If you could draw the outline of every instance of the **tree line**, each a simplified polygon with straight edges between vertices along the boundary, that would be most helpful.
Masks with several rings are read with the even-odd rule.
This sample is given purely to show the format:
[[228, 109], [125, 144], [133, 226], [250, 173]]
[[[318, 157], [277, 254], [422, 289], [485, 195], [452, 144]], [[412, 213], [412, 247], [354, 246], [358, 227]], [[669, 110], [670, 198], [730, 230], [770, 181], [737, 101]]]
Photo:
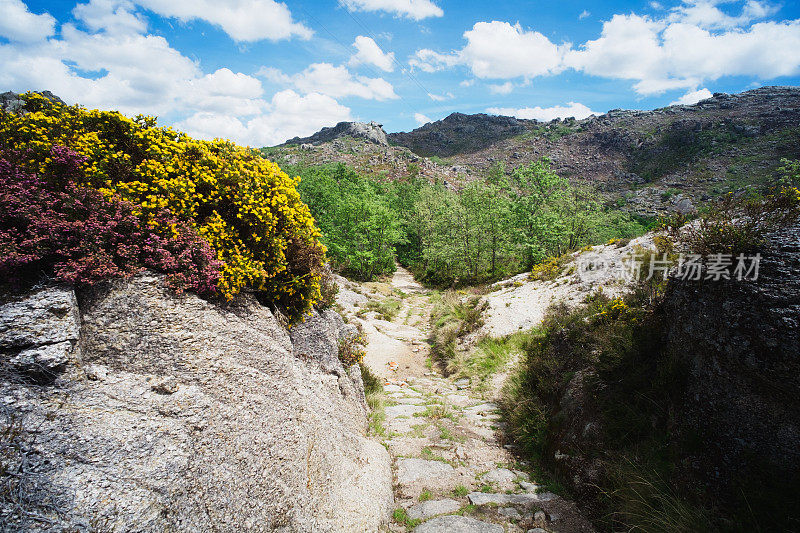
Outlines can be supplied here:
[[395, 271], [395, 260], [413, 271], [419, 279], [433, 285], [457, 285], [487, 282], [528, 270], [540, 262], [590, 244], [639, 235], [647, 229], [643, 223], [618, 210], [605, 206], [595, 191], [585, 186], [575, 186], [553, 172], [547, 159], [507, 172], [500, 166], [494, 167], [484, 179], [471, 182], [458, 191], [420, 178], [412, 165], [407, 179], [387, 181], [359, 174], [343, 164], [287, 168], [288, 173], [302, 177], [298, 187], [301, 197], [308, 205], [320, 229], [331, 261], [346, 275], [363, 281]]

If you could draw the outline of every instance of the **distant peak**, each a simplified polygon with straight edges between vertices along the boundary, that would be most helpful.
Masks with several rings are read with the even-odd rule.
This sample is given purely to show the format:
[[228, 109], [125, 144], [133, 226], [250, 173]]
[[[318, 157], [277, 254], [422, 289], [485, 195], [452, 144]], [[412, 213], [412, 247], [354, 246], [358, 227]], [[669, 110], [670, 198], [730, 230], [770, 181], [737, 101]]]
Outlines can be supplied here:
[[296, 137], [287, 141], [283, 144], [315, 144], [332, 141], [338, 138], [347, 136], [355, 138], [361, 138], [373, 143], [384, 146], [388, 146], [387, 136], [382, 124], [372, 121], [370, 122], [340, 122], [336, 126], [323, 128], [318, 132], [308, 137], [302, 138]]

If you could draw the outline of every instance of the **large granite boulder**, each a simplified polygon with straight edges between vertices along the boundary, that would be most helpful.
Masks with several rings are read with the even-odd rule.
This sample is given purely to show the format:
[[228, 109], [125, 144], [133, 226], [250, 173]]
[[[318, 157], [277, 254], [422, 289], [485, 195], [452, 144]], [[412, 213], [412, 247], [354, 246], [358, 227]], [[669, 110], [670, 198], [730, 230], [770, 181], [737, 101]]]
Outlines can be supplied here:
[[[77, 299], [69, 289], [46, 289], [0, 307], [0, 428], [7, 437], [2, 444], [4, 473], [0, 478], [0, 530], [51, 531], [57, 530], [160, 531], [376, 531], [386, 522], [393, 505], [389, 454], [382, 446], [366, 438], [363, 393], [351, 372], [331, 372], [313, 358], [297, 358], [289, 335], [268, 309], [247, 296], [223, 307], [190, 295], [174, 295], [157, 276], [145, 275], [114, 283]], [[337, 332], [336, 320], [326, 313], [312, 321], [329, 332]], [[48, 381], [29, 370], [38, 362], [51, 362]], [[335, 347], [336, 339], [317, 339]]]

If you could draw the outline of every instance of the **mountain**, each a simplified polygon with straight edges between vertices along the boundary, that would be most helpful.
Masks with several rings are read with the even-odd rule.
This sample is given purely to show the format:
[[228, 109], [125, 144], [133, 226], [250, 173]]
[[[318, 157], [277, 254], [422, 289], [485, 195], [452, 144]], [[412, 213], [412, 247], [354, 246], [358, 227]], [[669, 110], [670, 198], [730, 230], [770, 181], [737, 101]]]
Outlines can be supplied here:
[[415, 172], [430, 179], [443, 180], [455, 187], [472, 180], [483, 178], [492, 167], [502, 164], [507, 172], [547, 156], [556, 172], [576, 183], [587, 183], [597, 188], [608, 200], [632, 212], [649, 215], [680, 209], [691, 209], [693, 205], [728, 192], [763, 183], [773, 178], [782, 158], [800, 159], [800, 87], [763, 87], [733, 95], [719, 93], [694, 105], [677, 105], [649, 111], [619, 110], [581, 120], [570, 119], [542, 122], [482, 114], [468, 115], [457, 113], [409, 132], [388, 133], [389, 146], [366, 143], [344, 132], [331, 138], [318, 134], [307, 139], [317, 139], [316, 144], [299, 147], [293, 140], [281, 147], [266, 150], [266, 155], [284, 162], [307, 164], [342, 161], [361, 171], [396, 179]]
[[388, 146], [387, 137], [382, 125], [373, 121], [368, 123], [356, 122], [340, 122], [336, 126], [324, 128], [312, 136], [304, 138], [296, 137], [287, 141], [285, 144], [314, 144], [324, 142], [328, 142], [341, 137], [348, 136], [354, 138], [360, 138], [379, 145]]

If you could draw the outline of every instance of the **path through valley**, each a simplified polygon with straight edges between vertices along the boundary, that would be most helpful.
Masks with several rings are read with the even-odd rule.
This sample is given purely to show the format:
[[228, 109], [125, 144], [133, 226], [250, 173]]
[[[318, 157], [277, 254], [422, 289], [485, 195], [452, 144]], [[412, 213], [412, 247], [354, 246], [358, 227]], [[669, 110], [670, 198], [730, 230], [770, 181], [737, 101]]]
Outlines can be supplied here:
[[[589, 522], [581, 516], [574, 504], [542, 488], [526, 473], [527, 465], [513, 454], [513, 445], [504, 442], [503, 425], [494, 398], [498, 390], [474, 391], [466, 380], [455, 380], [444, 376], [429, 362], [430, 294], [402, 267], [389, 283], [343, 284], [340, 298], [346, 314], [359, 317], [369, 341], [365, 363], [385, 381], [386, 402], [383, 441], [392, 455], [395, 479], [395, 518], [390, 527], [391, 532], [411, 530], [421, 533], [462, 533], [543, 532], [547, 531], [578, 532], [594, 531]], [[374, 312], [364, 312], [370, 302], [400, 301], [400, 311], [390, 320], [383, 319]], [[500, 380], [493, 380], [495, 388]]]

